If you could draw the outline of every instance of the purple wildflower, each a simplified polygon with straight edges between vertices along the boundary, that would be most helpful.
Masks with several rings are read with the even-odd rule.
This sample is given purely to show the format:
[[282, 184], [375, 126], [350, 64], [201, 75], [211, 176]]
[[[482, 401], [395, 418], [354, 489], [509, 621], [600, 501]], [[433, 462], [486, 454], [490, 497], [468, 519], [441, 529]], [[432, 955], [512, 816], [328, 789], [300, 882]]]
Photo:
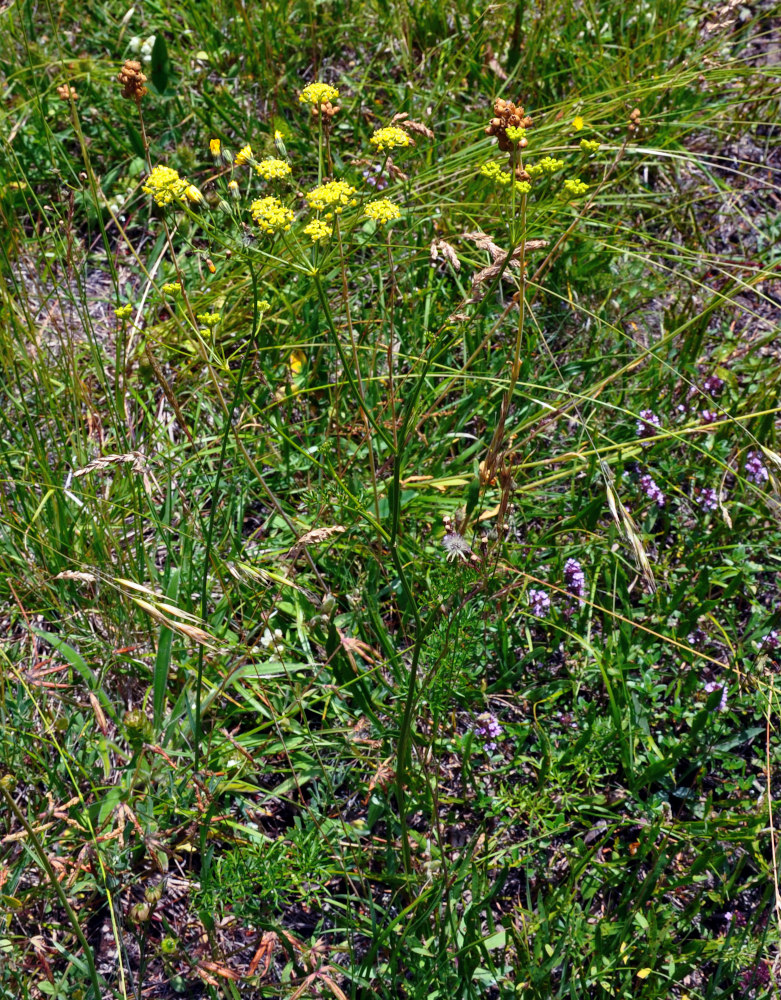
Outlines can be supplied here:
[[374, 167], [365, 170], [361, 173], [368, 185], [380, 191], [385, 189], [388, 185], [387, 179], [381, 175], [382, 165], [377, 163]]
[[713, 398], [717, 398], [723, 390], [725, 383], [723, 379], [715, 375], [710, 375], [705, 378], [702, 386], [702, 390]]
[[727, 689], [726, 685], [716, 681], [706, 682], [703, 689], [706, 694], [710, 694], [717, 690], [721, 690], [721, 698], [718, 707], [721, 712], [726, 711], [728, 706], [727, 703]]
[[701, 411], [700, 416], [701, 421], [705, 424], [710, 424], [716, 422], [718, 419], [718, 413], [707, 409]]
[[748, 967], [742, 971], [740, 982], [741, 988], [745, 991], [770, 985], [770, 969], [767, 962], [760, 960], [752, 967]]
[[[646, 437], [654, 435], [657, 431], [661, 429], [661, 418], [648, 408], [640, 411], [637, 423], [637, 437]], [[648, 447], [648, 444], [644, 444], [643, 447]]]
[[550, 609], [550, 598], [546, 591], [539, 589], [529, 589], [528, 594], [530, 607], [533, 615], [540, 618], [546, 617]]
[[715, 489], [708, 487], [695, 489], [695, 502], [705, 511], [715, 511], [718, 506], [718, 496]]
[[579, 561], [573, 558], [568, 558], [564, 567], [564, 577], [566, 590], [572, 595], [580, 600], [582, 599], [585, 591], [585, 575]]
[[758, 453], [752, 450], [748, 452], [744, 468], [748, 479], [755, 484], [760, 485], [767, 481], [769, 477], [768, 471]]
[[778, 648], [780, 643], [779, 638], [779, 634], [777, 630], [773, 629], [761, 640], [760, 649], [767, 651], [772, 651]]
[[644, 473], [640, 475], [639, 481], [641, 488], [647, 497], [656, 503], [659, 508], [664, 508], [666, 501], [665, 496], [649, 473]]
[[484, 749], [489, 750], [494, 750], [498, 746], [496, 741], [503, 731], [503, 729], [496, 716], [490, 713], [484, 713], [476, 718], [476, 725], [471, 729], [475, 736], [482, 737], [488, 737], [483, 743]]

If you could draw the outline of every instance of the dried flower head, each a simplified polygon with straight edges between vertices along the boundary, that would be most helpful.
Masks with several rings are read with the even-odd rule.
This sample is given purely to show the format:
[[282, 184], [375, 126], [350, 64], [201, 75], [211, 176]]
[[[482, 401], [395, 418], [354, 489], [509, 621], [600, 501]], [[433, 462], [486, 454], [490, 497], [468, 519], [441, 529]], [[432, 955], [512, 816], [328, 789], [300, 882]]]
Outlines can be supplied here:
[[141, 70], [141, 64], [134, 60], [126, 60], [117, 77], [118, 82], [122, 85], [122, 96], [127, 99], [131, 99], [139, 102], [149, 92], [145, 86], [147, 78]]
[[304, 227], [303, 232], [311, 239], [312, 243], [317, 243], [328, 239], [332, 235], [333, 229], [325, 221], [318, 219], [314, 219]]
[[78, 95], [76, 91], [72, 86], [66, 85], [62, 85], [55, 88], [58, 95], [62, 100], [67, 101], [73, 100], [74, 101], [78, 99]]
[[533, 121], [525, 112], [524, 108], [511, 102], [501, 99], [497, 99], [493, 108], [494, 116], [485, 130], [486, 134], [497, 138], [499, 147], [503, 152], [511, 152], [515, 143], [507, 136], [507, 128], [511, 127], [527, 129], [533, 126]]
[[400, 209], [388, 197], [370, 202], [364, 207], [364, 215], [375, 222], [379, 225], [387, 224], [400, 218], [401, 214]]
[[326, 209], [331, 209], [338, 214], [342, 211], [344, 206], [357, 203], [350, 197], [355, 193], [355, 188], [344, 181], [333, 180], [315, 188], [306, 195], [306, 199], [310, 207], [316, 211], [322, 211]]
[[461, 534], [454, 530], [447, 530], [442, 540], [442, 545], [445, 550], [447, 561], [450, 562], [459, 559], [465, 562], [469, 562], [472, 555], [471, 546]]
[[372, 145], [376, 148], [378, 152], [384, 152], [394, 148], [414, 145], [414, 142], [410, 136], [400, 128], [393, 126], [388, 126], [376, 130], [369, 140]]
[[293, 212], [287, 208], [276, 197], [266, 197], [256, 200], [251, 204], [250, 209], [253, 218], [267, 235], [290, 230], [294, 217]]
[[165, 206], [176, 200], [182, 201], [189, 186], [188, 181], [182, 178], [175, 169], [159, 165], [154, 167], [142, 188], [145, 193], [151, 194], [158, 206]]
[[277, 158], [269, 157], [259, 162], [255, 167], [257, 173], [265, 180], [277, 180], [285, 178], [292, 173], [290, 165], [283, 160]]

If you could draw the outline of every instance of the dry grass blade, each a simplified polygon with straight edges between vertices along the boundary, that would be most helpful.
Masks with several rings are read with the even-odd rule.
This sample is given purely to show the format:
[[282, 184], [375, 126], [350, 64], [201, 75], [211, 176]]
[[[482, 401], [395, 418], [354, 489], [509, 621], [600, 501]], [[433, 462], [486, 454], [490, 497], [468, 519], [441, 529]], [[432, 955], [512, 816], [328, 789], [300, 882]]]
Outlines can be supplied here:
[[649, 559], [646, 553], [638, 530], [630, 514], [621, 501], [613, 487], [614, 479], [612, 471], [605, 461], [601, 461], [600, 464], [605, 481], [606, 494], [611, 513], [620, 533], [632, 550], [636, 565], [651, 593], [655, 592], [657, 587]]
[[440, 255], [447, 260], [456, 271], [460, 271], [461, 265], [456, 252], [452, 245], [442, 239], [436, 239], [431, 242], [430, 249], [430, 256], [432, 261], [438, 260]]

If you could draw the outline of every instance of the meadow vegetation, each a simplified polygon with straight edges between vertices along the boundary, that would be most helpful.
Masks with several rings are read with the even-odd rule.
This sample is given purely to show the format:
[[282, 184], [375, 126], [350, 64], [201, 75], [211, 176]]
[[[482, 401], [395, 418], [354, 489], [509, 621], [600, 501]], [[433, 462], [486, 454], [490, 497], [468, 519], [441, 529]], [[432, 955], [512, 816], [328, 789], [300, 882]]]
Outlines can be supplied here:
[[779, 996], [777, 836], [781, 498], [779, 423], [781, 133], [778, 125], [780, 8], [768, 2], [704, 5], [687, 0], [533, 0], [481, 5], [469, 0], [151, 1], [134, 5], [10, 1], [0, 15], [0, 999], [148, 997], [529, 1000], [709, 1000]]

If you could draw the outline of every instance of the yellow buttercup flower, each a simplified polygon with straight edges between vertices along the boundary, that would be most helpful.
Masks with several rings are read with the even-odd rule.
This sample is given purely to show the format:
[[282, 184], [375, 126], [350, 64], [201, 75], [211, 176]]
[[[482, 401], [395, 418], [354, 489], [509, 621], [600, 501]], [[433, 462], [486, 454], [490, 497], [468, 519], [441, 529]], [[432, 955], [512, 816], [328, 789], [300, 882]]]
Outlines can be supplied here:
[[377, 129], [370, 139], [370, 143], [375, 146], [378, 152], [383, 152], [398, 147], [405, 147], [412, 144], [412, 140], [408, 133], [395, 126], [390, 126]]
[[306, 195], [306, 199], [312, 209], [316, 211], [321, 211], [327, 208], [333, 208], [338, 215], [344, 207], [352, 202], [351, 195], [355, 194], [355, 188], [344, 181], [333, 180], [315, 188]]
[[387, 224], [400, 218], [401, 214], [400, 209], [389, 198], [384, 198], [367, 203], [364, 209], [364, 215], [375, 222], [379, 225]]
[[251, 204], [250, 209], [253, 218], [267, 235], [289, 230], [294, 218], [293, 212], [282, 204], [281, 200], [270, 196], [255, 201]]
[[318, 219], [314, 219], [304, 227], [303, 232], [315, 243], [326, 240], [331, 236], [333, 231], [332, 227], [322, 220]]
[[142, 188], [145, 193], [152, 195], [157, 205], [165, 206], [176, 200], [182, 200], [189, 185], [185, 179], [181, 178], [177, 171], [171, 168], [159, 165], [154, 167]]
[[304, 88], [299, 95], [299, 102], [319, 106], [337, 100], [339, 96], [339, 91], [332, 86], [321, 82], [317, 82], [309, 85]]
[[258, 174], [266, 180], [271, 180], [282, 179], [292, 173], [290, 165], [281, 159], [273, 158], [267, 158], [258, 163], [255, 168]]

